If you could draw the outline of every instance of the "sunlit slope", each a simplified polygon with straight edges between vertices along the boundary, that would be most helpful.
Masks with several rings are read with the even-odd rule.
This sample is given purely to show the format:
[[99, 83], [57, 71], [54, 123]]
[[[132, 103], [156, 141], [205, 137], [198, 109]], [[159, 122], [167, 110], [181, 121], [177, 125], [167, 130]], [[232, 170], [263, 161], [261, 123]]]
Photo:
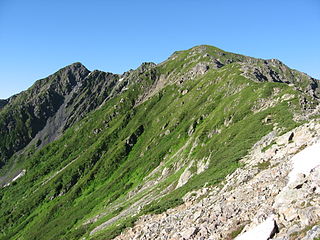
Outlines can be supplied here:
[[[207, 184], [212, 185], [220, 182], [239, 166], [239, 161], [259, 139], [273, 130], [279, 133], [283, 133], [303, 123], [306, 119], [317, 116], [314, 110], [317, 105], [317, 88], [313, 87], [313, 80], [277, 62], [273, 63], [225, 52], [214, 47], [202, 46], [185, 51], [177, 52], [166, 61], [158, 65], [146, 64], [138, 69], [123, 76], [128, 85], [95, 110], [89, 113], [81, 120], [66, 130], [60, 138], [39, 150], [34, 146], [29, 146], [22, 154], [12, 156], [26, 170], [26, 174], [10, 185], [0, 190], [0, 222], [1, 230], [0, 239], [77, 239], [109, 239], [120, 233], [122, 229], [133, 223], [137, 216], [147, 213], [158, 213], [182, 203], [182, 198], [187, 192]], [[278, 80], [272, 80], [268, 67], [278, 74]], [[257, 70], [266, 78], [257, 77]]]

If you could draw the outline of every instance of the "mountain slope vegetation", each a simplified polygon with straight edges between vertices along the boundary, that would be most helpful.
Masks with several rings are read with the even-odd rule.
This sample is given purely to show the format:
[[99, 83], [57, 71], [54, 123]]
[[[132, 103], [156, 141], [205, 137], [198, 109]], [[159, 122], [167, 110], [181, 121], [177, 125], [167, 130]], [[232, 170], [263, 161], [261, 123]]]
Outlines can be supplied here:
[[[1, 182], [4, 187], [0, 189], [0, 239], [112, 239], [125, 228], [132, 225], [139, 216], [150, 213], [160, 213], [183, 202], [183, 196], [193, 190], [221, 183], [226, 176], [234, 171], [241, 165], [240, 161], [258, 140], [273, 130], [280, 135], [304, 123], [309, 119], [318, 117], [319, 89], [317, 80], [290, 68], [277, 60], [263, 60], [226, 52], [212, 46], [198, 46], [188, 50], [176, 52], [161, 64], [145, 63], [138, 68], [121, 75], [96, 71], [91, 72], [79, 63], [75, 63], [36, 83], [26, 91], [0, 103], [0, 120]], [[26, 174], [11, 182], [23, 169]]]

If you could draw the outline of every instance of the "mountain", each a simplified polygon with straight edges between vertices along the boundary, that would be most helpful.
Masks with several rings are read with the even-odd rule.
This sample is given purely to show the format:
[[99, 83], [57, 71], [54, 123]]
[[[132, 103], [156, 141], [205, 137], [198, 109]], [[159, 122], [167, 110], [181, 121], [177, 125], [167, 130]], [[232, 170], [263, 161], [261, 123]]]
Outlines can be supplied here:
[[[289, 158], [311, 144], [320, 135], [318, 127], [320, 90], [317, 80], [301, 72], [291, 69], [277, 59], [264, 60], [227, 52], [214, 47], [204, 45], [176, 52], [161, 64], [144, 63], [138, 68], [119, 75], [96, 70], [91, 72], [80, 63], [71, 64], [48, 77], [38, 81], [28, 90], [0, 102], [0, 149], [1, 155], [0, 188], [0, 239], [111, 239], [122, 233], [119, 238], [127, 239], [131, 237], [149, 239], [170, 237], [177, 238], [197, 238], [229, 239], [237, 233], [248, 231], [272, 213], [277, 216], [268, 221], [277, 224], [278, 235], [290, 233], [303, 235], [320, 221], [320, 216], [315, 215], [305, 222], [302, 214], [292, 215], [289, 222], [287, 214], [282, 222], [280, 207], [268, 203], [264, 208], [258, 209], [265, 199], [275, 199], [286, 185], [286, 174], [279, 180], [275, 171], [282, 171], [289, 175], [290, 165]], [[227, 195], [237, 199], [238, 193], [255, 206], [248, 210], [236, 200], [226, 215], [214, 215], [215, 221], [205, 221], [210, 211], [220, 212], [210, 206], [225, 210]], [[263, 186], [263, 181], [276, 184], [276, 194], [264, 195], [263, 190], [257, 201], [253, 199], [258, 190], [252, 187]], [[304, 205], [299, 207], [306, 212], [311, 205], [317, 211], [318, 198], [315, 191]], [[298, 129], [313, 121], [313, 127], [306, 127], [305, 131], [313, 132], [308, 138], [296, 137], [304, 134]], [[317, 188], [316, 178], [305, 174], [306, 181], [314, 184]], [[251, 190], [244, 196], [244, 184], [250, 184]], [[149, 229], [139, 230], [144, 220]], [[243, 218], [233, 218], [229, 215], [241, 215], [243, 210]], [[262, 174], [268, 174], [275, 178], [262, 178]], [[202, 226], [208, 229], [207, 233], [200, 232]], [[123, 230], [134, 225], [130, 232]], [[263, 217], [255, 217], [260, 210]], [[277, 158], [277, 152], [284, 154]], [[220, 223], [226, 227], [219, 229]], [[297, 205], [289, 205], [295, 209]]]
[[0, 109], [4, 107], [7, 103], [7, 100], [4, 100], [0, 99]]

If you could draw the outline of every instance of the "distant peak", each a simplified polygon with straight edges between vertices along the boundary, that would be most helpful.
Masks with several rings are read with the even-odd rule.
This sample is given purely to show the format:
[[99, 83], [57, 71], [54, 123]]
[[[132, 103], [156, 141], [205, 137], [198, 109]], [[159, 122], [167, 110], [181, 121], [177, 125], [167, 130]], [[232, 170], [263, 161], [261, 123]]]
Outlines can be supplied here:
[[156, 64], [152, 62], [144, 62], [136, 69], [140, 72], [143, 72], [147, 70], [148, 69], [152, 68], [156, 66]]
[[80, 69], [84, 69], [89, 70], [80, 62], [76, 62], [71, 64], [61, 69], [75, 69], [73, 70]]
[[57, 73], [64, 74], [71, 72], [77, 76], [78, 76], [77, 78], [81, 79], [89, 74], [90, 72], [83, 64], [79, 62], [75, 62], [60, 69]]
[[193, 50], [204, 51], [208, 51], [208, 50], [220, 52], [225, 52], [225, 51], [221, 49], [214, 46], [208, 45], [198, 45], [194, 47], [193, 47], [190, 49], [188, 50]]
[[85, 78], [90, 72], [84, 65], [79, 62], [75, 62], [60, 69], [54, 73], [45, 78], [36, 81], [32, 87], [33, 88], [40, 91], [46, 85], [45, 89], [49, 87], [57, 91], [63, 95], [65, 95], [70, 92], [73, 87], [73, 86], [77, 85], [78, 82], [82, 82]]
[[267, 61], [273, 64], [279, 65], [283, 65], [283, 64], [280, 60], [276, 59], [268, 59]]
[[81, 67], [86, 67], [80, 62], [75, 62], [71, 64], [68, 66]]

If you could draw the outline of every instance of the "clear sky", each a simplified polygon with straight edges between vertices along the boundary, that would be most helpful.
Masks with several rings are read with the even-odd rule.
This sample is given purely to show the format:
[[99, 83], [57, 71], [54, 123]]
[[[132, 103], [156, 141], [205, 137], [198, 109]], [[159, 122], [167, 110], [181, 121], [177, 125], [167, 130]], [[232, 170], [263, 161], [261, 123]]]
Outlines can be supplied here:
[[145, 61], [161, 62], [176, 50], [188, 49], [196, 45], [207, 44], [218, 47], [224, 50], [261, 58], [278, 58], [290, 67], [305, 72], [314, 77], [320, 79], [320, 0], [184, 0], [163, 0], [159, 1], [141, 0], [6, 0], [0, 0], [0, 98], [6, 98], [31, 86], [34, 81], [47, 76], [68, 64], [80, 61], [90, 70], [98, 69], [118, 73], [134, 69]]

